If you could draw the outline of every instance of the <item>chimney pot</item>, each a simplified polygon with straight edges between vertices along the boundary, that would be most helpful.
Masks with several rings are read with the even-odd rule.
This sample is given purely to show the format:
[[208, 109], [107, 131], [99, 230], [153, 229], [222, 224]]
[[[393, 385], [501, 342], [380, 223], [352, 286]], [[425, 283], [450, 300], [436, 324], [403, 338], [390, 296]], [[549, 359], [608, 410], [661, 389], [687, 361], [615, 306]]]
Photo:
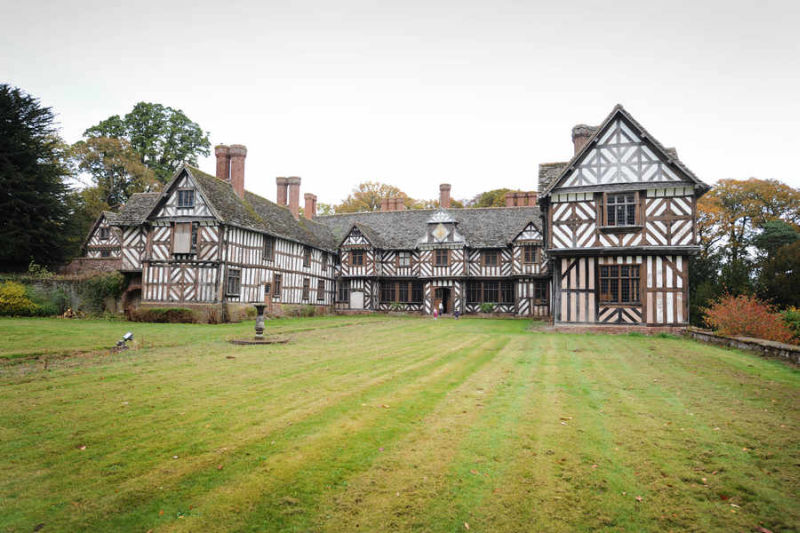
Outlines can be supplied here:
[[317, 197], [313, 194], [309, 193], [305, 193], [304, 196], [305, 203], [304, 210], [304, 217], [310, 220], [316, 216], [316, 203]]
[[276, 177], [277, 192], [276, 203], [282, 206], [287, 206], [288, 200], [288, 194], [287, 190], [288, 186], [288, 179], [285, 177]]
[[230, 156], [230, 149], [228, 146], [220, 144], [220, 145], [215, 146], [216, 166], [216, 177], [221, 180], [226, 182], [230, 182], [230, 165], [231, 161]]
[[574, 146], [574, 154], [577, 154], [586, 144], [592, 136], [598, 129], [598, 127], [585, 125], [586, 124], [578, 124], [572, 128], [572, 138]]
[[508, 207], [514, 207], [515, 205], [515, 197], [516, 193], [512, 192], [507, 192], [505, 195], [505, 206]]
[[234, 191], [240, 198], [244, 198], [245, 174], [245, 161], [247, 150], [244, 145], [232, 145], [229, 147], [230, 153], [230, 182]]
[[446, 209], [450, 208], [451, 202], [450, 192], [451, 192], [451, 184], [440, 184], [440, 199], [439, 201], [440, 207]]
[[289, 208], [293, 216], [297, 220], [299, 217], [299, 205], [301, 177], [287, 177], [289, 201]]

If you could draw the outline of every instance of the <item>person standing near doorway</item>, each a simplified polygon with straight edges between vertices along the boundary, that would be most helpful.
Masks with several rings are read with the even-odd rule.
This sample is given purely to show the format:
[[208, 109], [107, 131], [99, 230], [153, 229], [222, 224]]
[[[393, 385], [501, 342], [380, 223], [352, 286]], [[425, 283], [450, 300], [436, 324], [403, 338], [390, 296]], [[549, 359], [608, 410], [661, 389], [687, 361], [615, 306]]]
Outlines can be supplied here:
[[438, 312], [440, 316], [443, 315], [443, 303], [440, 301], [438, 305]]

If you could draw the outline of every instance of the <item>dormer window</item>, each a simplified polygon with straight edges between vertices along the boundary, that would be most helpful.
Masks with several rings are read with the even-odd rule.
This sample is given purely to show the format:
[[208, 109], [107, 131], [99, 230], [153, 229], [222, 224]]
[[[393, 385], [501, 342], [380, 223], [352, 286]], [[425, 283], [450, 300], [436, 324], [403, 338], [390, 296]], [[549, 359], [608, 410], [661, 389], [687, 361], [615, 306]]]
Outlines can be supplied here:
[[436, 249], [434, 257], [434, 266], [441, 267], [445, 267], [449, 265], [449, 249]]
[[397, 267], [411, 267], [411, 252], [407, 251], [401, 251], [397, 253]]
[[351, 266], [364, 266], [364, 250], [360, 249], [355, 249], [351, 251]]
[[499, 259], [497, 250], [484, 250], [483, 253], [484, 266], [489, 267], [494, 267], [498, 266]]
[[178, 208], [194, 208], [194, 190], [188, 189], [182, 189], [177, 191], [177, 196]]
[[604, 226], [612, 226], [616, 227], [625, 226], [632, 226], [637, 224], [638, 204], [638, 193], [634, 192], [625, 192], [627, 193], [607, 194], [605, 197]]

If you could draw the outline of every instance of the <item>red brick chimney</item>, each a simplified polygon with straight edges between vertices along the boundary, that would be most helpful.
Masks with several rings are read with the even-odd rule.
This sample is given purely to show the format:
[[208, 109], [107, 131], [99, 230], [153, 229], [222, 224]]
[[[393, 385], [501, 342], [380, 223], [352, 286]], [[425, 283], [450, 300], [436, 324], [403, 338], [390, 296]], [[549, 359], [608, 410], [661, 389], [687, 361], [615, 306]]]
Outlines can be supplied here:
[[285, 177], [276, 177], [277, 192], [276, 203], [282, 206], [287, 206], [288, 202], [288, 194], [287, 190], [288, 186], [288, 179]]
[[228, 146], [220, 144], [220, 145], [215, 146], [216, 166], [216, 177], [222, 181], [229, 182], [230, 178], [230, 149]]
[[310, 220], [316, 216], [316, 207], [317, 199], [316, 195], [309, 193], [304, 194], [305, 203], [304, 210], [304, 217]]
[[505, 206], [508, 207], [514, 207], [515, 205], [515, 199], [516, 193], [512, 192], [507, 192], [505, 195]]
[[381, 201], [380, 211], [382, 212], [386, 212], [390, 211], [390, 199], [386, 198], [382, 198]]
[[572, 136], [574, 147], [574, 154], [577, 154], [585, 145], [596, 131], [597, 131], [598, 127], [585, 125], [586, 124], [580, 124], [573, 127], [572, 132]]
[[395, 203], [394, 205], [394, 209], [392, 210], [399, 211], [404, 211], [406, 208], [404, 204], [404, 199], [401, 197], [397, 197], [393, 199]]
[[299, 219], [299, 206], [301, 177], [287, 177], [289, 204], [289, 209], [295, 219]]
[[234, 191], [240, 198], [244, 198], [245, 180], [245, 161], [247, 150], [244, 145], [232, 145], [229, 147], [230, 153], [230, 182]]
[[440, 207], [446, 209], [450, 208], [451, 202], [450, 194], [451, 190], [451, 184], [440, 184], [440, 196], [439, 203]]

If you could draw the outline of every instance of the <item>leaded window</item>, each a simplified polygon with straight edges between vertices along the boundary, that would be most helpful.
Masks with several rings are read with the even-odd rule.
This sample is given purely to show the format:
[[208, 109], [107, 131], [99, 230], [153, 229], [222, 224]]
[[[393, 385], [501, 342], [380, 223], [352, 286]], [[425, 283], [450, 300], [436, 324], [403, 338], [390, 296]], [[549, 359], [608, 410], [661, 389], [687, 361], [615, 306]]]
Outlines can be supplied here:
[[351, 252], [351, 266], [364, 266], [364, 250], [360, 249], [352, 249]]
[[268, 261], [270, 262], [274, 260], [275, 248], [275, 240], [273, 237], [264, 235], [263, 260]]
[[600, 301], [606, 303], [640, 303], [640, 265], [600, 265]]
[[411, 252], [405, 251], [401, 251], [397, 253], [397, 267], [411, 267]]
[[338, 283], [337, 300], [341, 302], [349, 301], [350, 285], [350, 280], [343, 279], [345, 280], [339, 280]]
[[310, 286], [310, 279], [308, 278], [304, 278], [303, 281], [302, 295], [302, 299], [305, 301], [309, 300]]
[[630, 192], [629, 193], [613, 194], [606, 195], [606, 220], [605, 222], [607, 226], [630, 226], [636, 224], [636, 213], [637, 197], [636, 193]]
[[318, 280], [317, 293], [317, 301], [321, 301], [325, 299], [325, 284], [324, 280]]
[[497, 250], [483, 250], [483, 256], [484, 266], [489, 267], [494, 267], [498, 266], [499, 262], [499, 254]]
[[523, 245], [523, 262], [526, 264], [531, 264], [536, 262], [536, 247], [533, 245]]
[[233, 268], [227, 270], [226, 290], [226, 294], [230, 296], [239, 296], [240, 291], [241, 277], [241, 269], [231, 269]]
[[182, 189], [177, 191], [177, 204], [178, 208], [190, 208], [194, 207], [194, 190], [188, 189]]
[[307, 268], [310, 267], [311, 261], [311, 257], [312, 251], [310, 247], [306, 246], [305, 245], [303, 252], [303, 267]]
[[440, 267], [444, 266], [448, 266], [449, 262], [449, 249], [436, 249], [434, 257], [434, 266]]

